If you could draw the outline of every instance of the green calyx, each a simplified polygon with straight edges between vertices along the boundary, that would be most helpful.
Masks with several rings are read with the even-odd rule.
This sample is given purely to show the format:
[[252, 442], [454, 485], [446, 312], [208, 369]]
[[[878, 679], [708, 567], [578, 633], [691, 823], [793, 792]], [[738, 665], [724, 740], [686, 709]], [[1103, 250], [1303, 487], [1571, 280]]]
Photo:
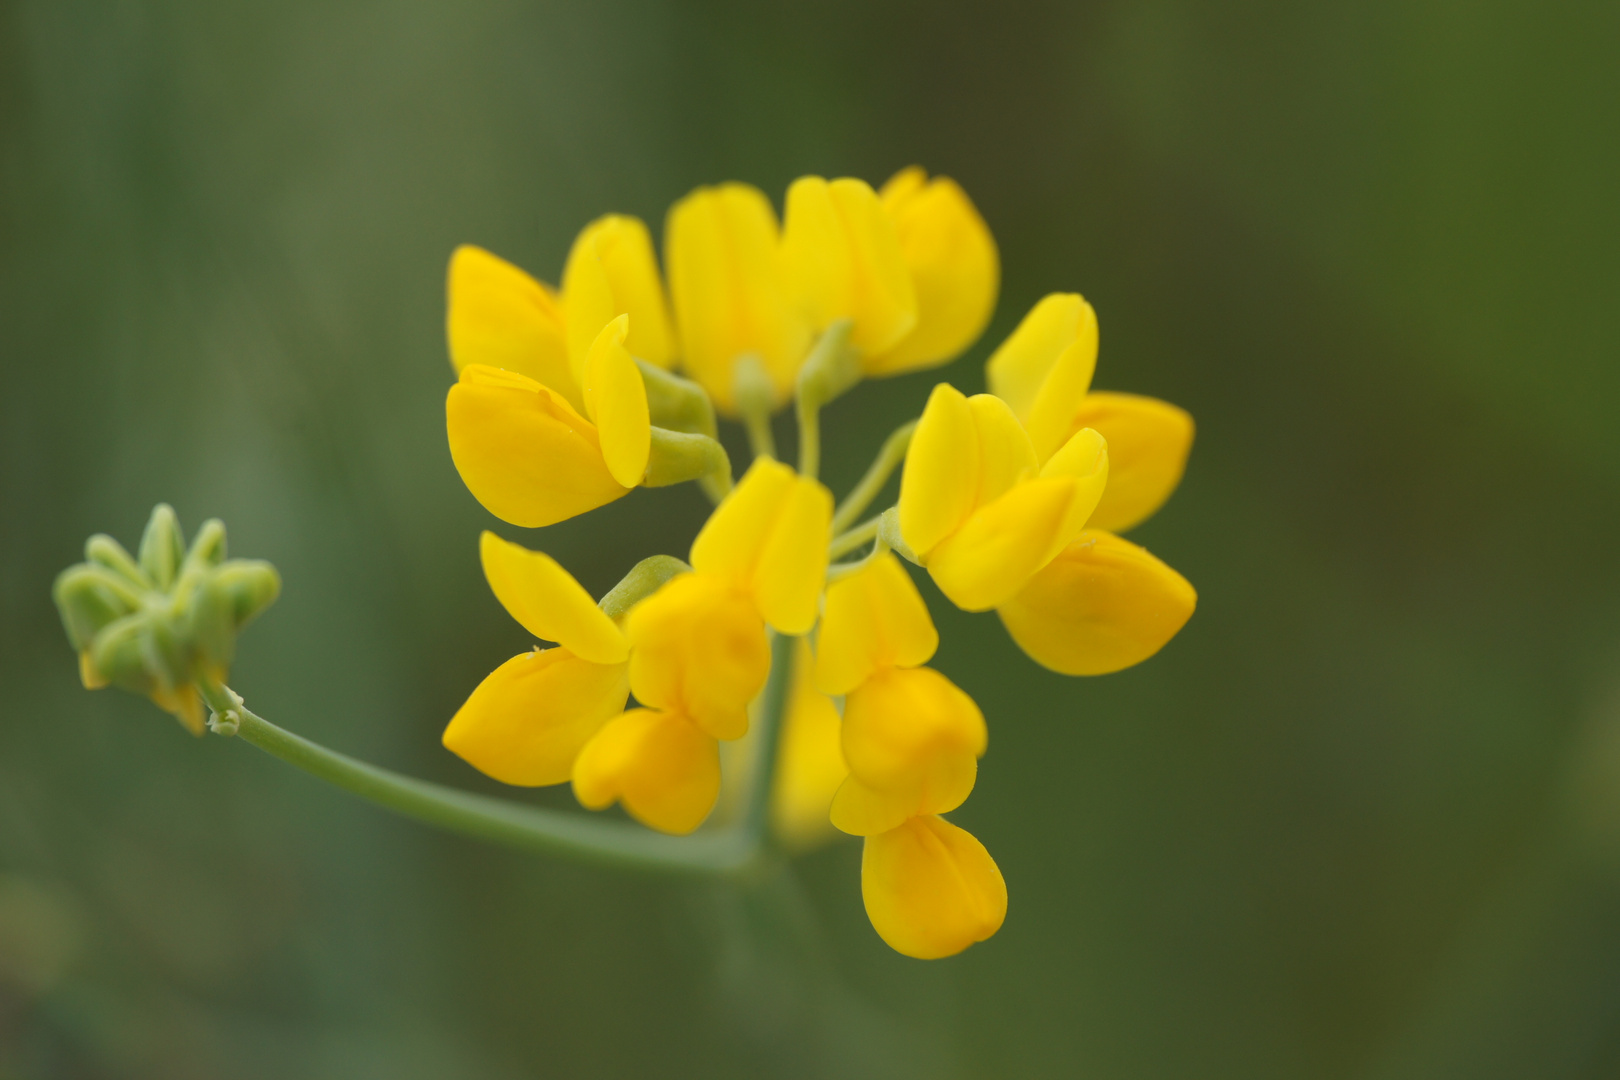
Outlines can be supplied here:
[[111, 684], [148, 696], [197, 734], [202, 732], [202, 712], [195, 685], [199, 679], [221, 680], [233, 659], [236, 633], [278, 597], [281, 579], [271, 564], [258, 560], [226, 559], [225, 528], [217, 519], [206, 522], [198, 531], [188, 551], [173, 509], [162, 503], [154, 509], [135, 559], [112, 537], [97, 534], [86, 543], [86, 561], [67, 568], [58, 577], [52, 591], [71, 645], [81, 654], [81, 678], [89, 689]]

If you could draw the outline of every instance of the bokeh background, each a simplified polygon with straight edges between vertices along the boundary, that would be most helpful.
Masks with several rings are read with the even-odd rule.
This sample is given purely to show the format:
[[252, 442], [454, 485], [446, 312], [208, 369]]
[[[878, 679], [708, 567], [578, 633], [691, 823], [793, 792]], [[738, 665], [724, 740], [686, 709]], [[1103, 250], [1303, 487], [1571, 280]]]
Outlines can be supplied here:
[[[1069, 3], [619, 3], [9, 0], [0, 19], [0, 1078], [944, 1077], [1255, 1078], [1613, 1077], [1620, 1069], [1620, 265], [1620, 6], [1596, 2], [1140, 0]], [[427, 778], [493, 789], [437, 743], [444, 722], [483, 673], [528, 643], [481, 583], [474, 540], [484, 526], [556, 554], [597, 592], [642, 554], [684, 550], [705, 509], [693, 488], [648, 492], [538, 534], [496, 524], [458, 483], [443, 440], [443, 270], [454, 244], [476, 241], [554, 281], [574, 231], [599, 212], [633, 211], [659, 228], [666, 205], [696, 184], [740, 177], [774, 194], [802, 172], [882, 178], [912, 161], [960, 179], [997, 233], [1006, 273], [987, 340], [946, 370], [869, 386], [830, 410], [828, 478], [840, 489], [939, 376], [976, 391], [988, 349], [1044, 291], [1083, 290], [1104, 330], [1098, 386], [1162, 395], [1194, 411], [1200, 436], [1180, 494], [1135, 535], [1200, 588], [1198, 615], [1154, 661], [1108, 679], [1066, 680], [1027, 663], [991, 617], [964, 616], [928, 593], [945, 638], [938, 664], [985, 706], [993, 747], [959, 821], [984, 840], [1009, 878], [1012, 914], [998, 937], [949, 962], [912, 962], [884, 948], [861, 914], [857, 844], [836, 844], [798, 861], [806, 930], [783, 934], [773, 898], [576, 867], [438, 834], [328, 789], [239, 743], [191, 737], [131, 695], [81, 691], [48, 591], [94, 530], [134, 543], [154, 501], [228, 521], [234, 553], [273, 559], [287, 581], [282, 600], [247, 634], [233, 681], [266, 716], [330, 745]]]

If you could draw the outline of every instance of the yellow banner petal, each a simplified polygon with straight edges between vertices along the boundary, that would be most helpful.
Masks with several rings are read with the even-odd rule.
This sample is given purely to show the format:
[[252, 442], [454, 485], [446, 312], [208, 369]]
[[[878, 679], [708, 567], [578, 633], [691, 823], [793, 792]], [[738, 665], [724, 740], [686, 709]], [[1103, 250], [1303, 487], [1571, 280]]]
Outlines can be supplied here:
[[986, 373], [990, 391], [1007, 402], [1019, 419], [1027, 423], [1041, 387], [1058, 361], [1072, 345], [1080, 344], [1080, 358], [1088, 354], [1094, 364], [1097, 339], [1096, 316], [1090, 305], [1078, 294], [1053, 293], [1039, 301], [987, 362]]
[[852, 692], [877, 671], [891, 667], [913, 667], [925, 664], [937, 648], [939, 637], [925, 604], [912, 579], [894, 555], [886, 553], [867, 562], [862, 568], [841, 578], [827, 587], [825, 608], [818, 633], [815, 676], [818, 690], [837, 697]]
[[624, 344], [631, 323], [629, 315], [619, 315], [600, 329], [588, 352], [582, 382], [583, 394], [589, 416], [597, 426], [603, 458], [614, 479], [626, 487], [638, 486], [645, 477], [651, 446], [650, 416], [645, 384], [641, 374]]
[[892, 223], [916, 293], [917, 321], [912, 331], [883, 353], [862, 358], [868, 375], [893, 375], [943, 364], [967, 349], [983, 331], [993, 311], [999, 288], [999, 255], [991, 233], [966, 193], [952, 180], [940, 176], [928, 181], [922, 169], [913, 167], [896, 174], [880, 191], [881, 202]]
[[1196, 592], [1184, 577], [1142, 548], [1101, 530], [1087, 530], [1030, 581], [1024, 589], [997, 610], [1014, 641], [1033, 659], [1052, 670], [1069, 675], [1109, 674], [1143, 661], [1158, 652], [1189, 620], [1196, 606]]
[[555, 391], [521, 375], [479, 365], [463, 367], [460, 381], [450, 389], [446, 404], [447, 431], [453, 462], [473, 496], [493, 514], [509, 523], [525, 527], [539, 527], [567, 519], [624, 496], [631, 488], [618, 484], [604, 462], [596, 428]]
[[562, 648], [528, 651], [510, 659], [485, 678], [455, 715], [443, 734], [443, 744], [478, 770], [502, 782], [522, 786], [551, 785], [569, 780], [577, 754], [607, 720], [622, 711], [629, 692], [625, 664], [593, 664]]
[[1071, 427], [1092, 427], [1108, 440], [1109, 466], [1108, 485], [1090, 521], [1097, 528], [1120, 533], [1134, 527], [1157, 511], [1172, 494], [1181, 480], [1194, 436], [1194, 421], [1190, 414], [1175, 405], [1151, 397], [1111, 392], [1088, 393], [1073, 412]]
[[915, 431], [903, 466], [898, 506], [900, 529], [905, 542], [921, 558], [926, 559], [933, 548], [958, 528], [974, 510], [979, 487], [980, 461], [979, 438], [973, 410], [966, 397], [946, 382], [934, 387]]
[[[843, 718], [842, 752], [851, 772], [865, 784], [878, 789], [900, 788], [957, 774], [955, 769], [941, 767], [942, 761], [964, 753], [976, 758], [984, 753], [988, 736], [982, 713], [972, 699], [936, 670], [925, 668], [891, 668], [874, 675], [846, 697]], [[967, 798], [967, 791], [940, 793], [937, 797]]]
[[678, 355], [675, 335], [649, 232], [639, 218], [611, 213], [594, 221], [580, 233], [570, 251], [562, 278], [563, 300], [569, 328], [570, 355], [579, 370], [595, 338], [595, 330], [622, 313], [631, 315], [630, 333], [625, 343], [632, 355], [665, 369], [673, 367]]
[[628, 658], [628, 645], [622, 632], [576, 580], [556, 561], [542, 552], [533, 551], [484, 531], [480, 541], [480, 555], [485, 576], [495, 596], [511, 616], [538, 639], [556, 642], [587, 661], [602, 664], [619, 664]]
[[578, 410], [584, 405], [569, 363], [565, 325], [561, 308], [547, 287], [514, 265], [478, 247], [463, 244], [450, 257], [447, 286], [447, 333], [452, 363], [458, 373], [472, 363], [518, 372], [553, 389]]

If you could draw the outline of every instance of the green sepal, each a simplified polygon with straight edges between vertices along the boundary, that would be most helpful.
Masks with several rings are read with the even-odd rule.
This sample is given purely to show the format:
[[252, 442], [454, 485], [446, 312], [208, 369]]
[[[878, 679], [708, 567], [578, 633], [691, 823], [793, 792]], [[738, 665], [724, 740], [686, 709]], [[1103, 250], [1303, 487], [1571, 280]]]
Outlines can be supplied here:
[[68, 568], [58, 575], [53, 588], [53, 598], [57, 606], [70, 641], [76, 650], [84, 651], [107, 625], [139, 609], [142, 601], [140, 593], [121, 576], [101, 564], [81, 563]]
[[654, 555], [639, 561], [616, 586], [601, 598], [599, 605], [608, 616], [616, 620], [622, 618], [635, 604], [651, 595], [675, 576], [693, 571], [691, 566], [676, 557], [665, 555]]
[[185, 555], [185, 544], [173, 509], [168, 504], [158, 504], [154, 509], [140, 543], [139, 560], [142, 570], [157, 590], [167, 592], [174, 583]]
[[654, 426], [674, 431], [717, 437], [716, 415], [711, 399], [701, 385], [638, 359], [636, 363], [643, 376], [651, 422]]

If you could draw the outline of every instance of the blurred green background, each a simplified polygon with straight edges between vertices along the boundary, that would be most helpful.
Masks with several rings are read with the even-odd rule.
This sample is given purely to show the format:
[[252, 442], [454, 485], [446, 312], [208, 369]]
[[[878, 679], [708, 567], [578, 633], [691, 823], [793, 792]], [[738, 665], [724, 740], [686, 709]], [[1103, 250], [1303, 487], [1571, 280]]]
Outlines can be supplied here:
[[[1620, 189], [1620, 5], [1396, 0], [1340, 5], [1254, 0], [952, 5], [933, 3], [240, 3], [12, 0], [0, 10], [0, 1078], [887, 1077], [1611, 1077], [1620, 1074]], [[328, 744], [425, 777], [495, 789], [437, 744], [442, 725], [485, 672], [528, 643], [481, 582], [475, 535], [494, 524], [459, 484], [444, 444], [443, 271], [453, 244], [476, 241], [554, 281], [576, 228], [609, 209], [650, 221], [694, 184], [740, 177], [773, 194], [806, 171], [881, 179], [912, 161], [961, 180], [999, 237], [1006, 280], [992, 332], [942, 377], [976, 391], [988, 349], [1044, 291], [1079, 289], [1097, 305], [1104, 334], [1098, 386], [1158, 394], [1194, 411], [1200, 436], [1180, 494], [1135, 536], [1197, 584], [1199, 613], [1151, 663], [1104, 680], [1064, 680], [1026, 662], [991, 616], [964, 616], [928, 594], [945, 639], [937, 664], [980, 700], [993, 744], [960, 822], [985, 841], [1010, 881], [1011, 915], [998, 937], [949, 962], [912, 962], [883, 947], [861, 913], [857, 844], [837, 844], [800, 860], [810, 939], [784, 947], [772, 898], [591, 870], [483, 846], [384, 815], [236, 743], [196, 739], [129, 694], [83, 692], [48, 592], [94, 530], [134, 543], [154, 501], [228, 522], [234, 554], [273, 559], [287, 582], [281, 602], [249, 631], [232, 681], [267, 717]], [[647, 492], [545, 532], [499, 531], [556, 555], [599, 593], [640, 555], [684, 549], [706, 509], [693, 488]], [[845, 488], [891, 425], [919, 410], [935, 374], [871, 385], [829, 411], [829, 481]]]

